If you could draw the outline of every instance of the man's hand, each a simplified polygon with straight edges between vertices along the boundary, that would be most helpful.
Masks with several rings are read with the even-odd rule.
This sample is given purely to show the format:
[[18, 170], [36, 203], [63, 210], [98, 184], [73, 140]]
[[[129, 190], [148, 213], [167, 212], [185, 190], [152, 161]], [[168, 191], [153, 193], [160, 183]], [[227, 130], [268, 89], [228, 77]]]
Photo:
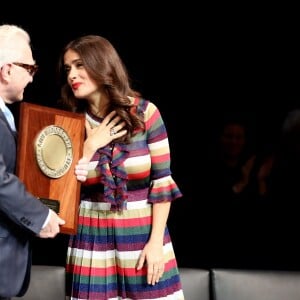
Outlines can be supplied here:
[[54, 238], [60, 231], [60, 226], [65, 224], [65, 221], [58, 216], [54, 211], [50, 209], [49, 221], [48, 222], [44, 228], [42, 229], [38, 235], [41, 238]]

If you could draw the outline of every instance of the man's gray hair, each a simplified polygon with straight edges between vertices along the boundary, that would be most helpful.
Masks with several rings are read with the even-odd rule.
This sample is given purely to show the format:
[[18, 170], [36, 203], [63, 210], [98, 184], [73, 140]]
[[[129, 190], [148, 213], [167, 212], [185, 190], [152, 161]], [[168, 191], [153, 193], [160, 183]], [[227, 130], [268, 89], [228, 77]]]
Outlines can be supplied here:
[[15, 41], [21, 38], [22, 39], [30, 45], [30, 37], [28, 33], [22, 28], [20, 26], [8, 24], [2, 24], [4, 25], [0, 25], [0, 68], [6, 63], [10, 62], [14, 60], [18, 60], [18, 56], [20, 55], [20, 49], [16, 49]]

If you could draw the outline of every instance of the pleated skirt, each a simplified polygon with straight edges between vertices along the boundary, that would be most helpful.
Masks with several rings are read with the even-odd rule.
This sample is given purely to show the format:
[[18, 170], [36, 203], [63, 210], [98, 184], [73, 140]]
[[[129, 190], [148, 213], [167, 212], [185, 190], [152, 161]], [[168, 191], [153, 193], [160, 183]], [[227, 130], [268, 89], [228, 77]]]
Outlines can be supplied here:
[[[152, 205], [145, 199], [130, 202], [130, 196], [126, 211], [110, 211], [110, 203], [97, 202], [87, 199], [81, 202], [79, 212], [78, 233], [70, 238], [67, 256], [66, 272], [67, 292], [67, 299], [111, 300], [148, 299], [183, 300], [184, 298], [177, 262], [169, 233], [166, 226], [164, 238], [165, 271], [163, 276], [157, 284], [153, 285], [147, 284], [146, 275], [146, 266], [138, 271], [136, 267], [139, 256], [150, 236], [152, 217]], [[136, 195], [132, 199], [137, 199]]]

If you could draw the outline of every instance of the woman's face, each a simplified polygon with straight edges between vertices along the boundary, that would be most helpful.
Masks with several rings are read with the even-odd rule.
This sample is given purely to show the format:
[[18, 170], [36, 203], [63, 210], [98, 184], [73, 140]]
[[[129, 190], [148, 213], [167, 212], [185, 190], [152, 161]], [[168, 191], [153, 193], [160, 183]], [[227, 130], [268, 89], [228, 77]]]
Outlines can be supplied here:
[[67, 81], [71, 88], [73, 92], [75, 97], [79, 99], [84, 99], [93, 101], [98, 99], [100, 96], [100, 91], [95, 81], [91, 78], [87, 72], [85, 67], [82, 62], [81, 58], [79, 56], [76, 52], [72, 50], [67, 50], [64, 56], [64, 64], [67, 75]]

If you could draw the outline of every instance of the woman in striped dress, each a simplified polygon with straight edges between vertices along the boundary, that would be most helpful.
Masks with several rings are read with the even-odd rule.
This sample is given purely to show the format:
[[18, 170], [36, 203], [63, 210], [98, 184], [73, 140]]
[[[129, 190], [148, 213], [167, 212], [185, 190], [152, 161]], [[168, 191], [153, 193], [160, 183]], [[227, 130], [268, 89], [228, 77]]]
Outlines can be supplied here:
[[152, 102], [142, 99], [140, 94], [131, 88], [126, 70], [115, 49], [107, 39], [94, 35], [87, 35], [71, 41], [63, 50], [59, 64], [60, 70], [66, 74], [62, 90], [61, 104], [72, 111], [85, 113], [86, 119], [86, 139], [84, 143], [83, 158], [75, 172], [82, 185], [78, 227], [76, 235], [70, 237], [67, 258], [67, 299], [115, 300], [120, 299], [169, 299], [180, 300], [184, 299], [178, 268], [170, 236], [166, 225], [172, 201], [182, 196], [181, 192], [171, 176], [169, 147], [167, 133], [158, 108]]

